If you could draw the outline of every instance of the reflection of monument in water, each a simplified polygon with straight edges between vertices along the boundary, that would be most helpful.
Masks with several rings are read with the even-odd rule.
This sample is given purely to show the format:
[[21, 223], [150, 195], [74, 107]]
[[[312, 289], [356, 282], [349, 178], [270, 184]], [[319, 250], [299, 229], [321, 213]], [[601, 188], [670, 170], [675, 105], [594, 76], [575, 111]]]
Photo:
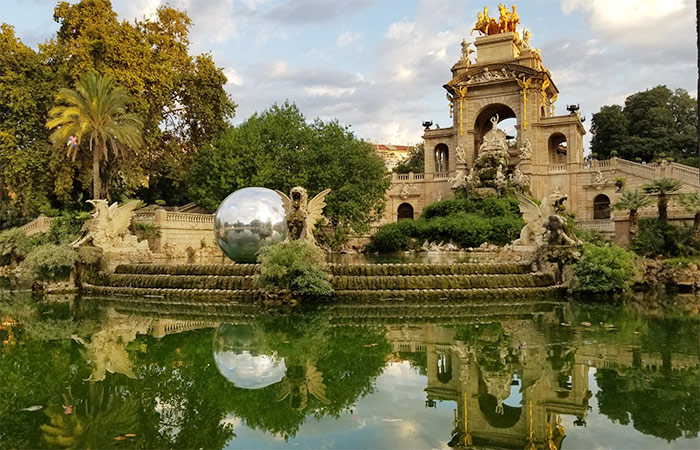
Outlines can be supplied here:
[[[636, 364], [652, 371], [661, 369], [662, 356], [654, 353], [643, 353], [638, 345], [615, 346], [609, 343], [587, 343], [580, 336], [571, 342], [553, 339], [543, 333], [542, 321], [530, 319], [507, 319], [500, 322], [466, 324], [450, 327], [431, 324], [408, 326], [389, 326], [387, 336], [396, 355], [414, 361], [424, 361], [427, 374], [426, 407], [434, 407], [436, 401], [455, 401], [454, 429], [448, 445], [455, 447], [522, 449], [561, 449], [566, 433], [561, 417], [572, 416], [574, 425], [585, 426], [591, 395], [588, 383], [592, 370], [631, 367]], [[673, 370], [698, 366], [698, 357], [673, 353], [671, 357]], [[545, 313], [539, 317], [554, 326], [559, 324], [555, 313]]]
[[550, 442], [559, 449], [566, 432], [560, 423], [561, 415], [575, 415], [578, 423], [585, 423], [590, 392], [588, 388], [588, 364], [571, 349], [545, 346], [544, 336], [536, 332], [535, 324], [527, 319], [502, 323], [478, 323], [451, 328], [429, 325], [391, 330], [388, 336], [396, 352], [426, 352], [428, 382], [426, 406], [433, 406], [436, 400], [456, 402], [454, 430], [450, 445], [454, 447], [471, 443], [478, 447], [523, 449], [532, 442], [539, 448], [550, 448]]

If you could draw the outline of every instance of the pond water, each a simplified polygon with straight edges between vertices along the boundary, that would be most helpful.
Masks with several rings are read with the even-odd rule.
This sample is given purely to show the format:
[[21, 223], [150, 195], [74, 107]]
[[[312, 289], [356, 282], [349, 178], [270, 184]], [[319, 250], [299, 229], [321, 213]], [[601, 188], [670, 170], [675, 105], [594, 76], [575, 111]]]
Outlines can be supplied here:
[[478, 448], [547, 449], [700, 448], [700, 321], [684, 314], [645, 315], [632, 308], [545, 301], [502, 300], [479, 303], [348, 303], [307, 309], [267, 310], [251, 305], [201, 307], [189, 302], [160, 303], [151, 298], [138, 302], [128, 298], [32, 299], [30, 293], [0, 293], [0, 446], [4, 448], [327, 448], [464, 448], [470, 443]]

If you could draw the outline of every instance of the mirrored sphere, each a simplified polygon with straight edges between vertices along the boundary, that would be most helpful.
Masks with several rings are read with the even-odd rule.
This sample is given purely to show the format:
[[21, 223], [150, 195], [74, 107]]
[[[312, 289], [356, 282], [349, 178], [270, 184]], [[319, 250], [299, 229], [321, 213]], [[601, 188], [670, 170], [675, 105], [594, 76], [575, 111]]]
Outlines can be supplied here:
[[286, 373], [285, 360], [274, 355], [259, 353], [255, 340], [255, 333], [252, 325], [243, 325], [221, 324], [215, 333], [213, 347], [213, 356], [217, 368], [224, 377], [237, 387], [247, 389], [260, 389], [281, 381]]
[[256, 254], [262, 247], [283, 241], [286, 237], [287, 229], [285, 213], [282, 199], [275, 191], [266, 188], [252, 187], [238, 190], [229, 195], [220, 205], [215, 215], [214, 224], [214, 230], [217, 242], [224, 253], [235, 262], [242, 263], [252, 263], [256, 261]]

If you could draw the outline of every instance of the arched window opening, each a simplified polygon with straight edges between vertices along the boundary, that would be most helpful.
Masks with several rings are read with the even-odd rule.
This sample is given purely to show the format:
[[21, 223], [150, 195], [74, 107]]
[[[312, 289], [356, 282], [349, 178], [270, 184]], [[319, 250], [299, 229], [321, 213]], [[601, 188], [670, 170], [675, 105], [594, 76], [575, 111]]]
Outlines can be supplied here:
[[567, 162], [568, 146], [567, 140], [565, 136], [561, 133], [555, 133], [550, 136], [548, 144], [549, 152], [549, 160], [550, 164], [564, 164]]
[[410, 220], [414, 219], [414, 210], [411, 204], [407, 203], [403, 203], [398, 206], [397, 213], [398, 220], [408, 219]]
[[452, 378], [451, 355], [442, 353], [437, 354], [437, 377], [440, 382], [444, 383], [448, 383]]
[[474, 159], [478, 156], [480, 146], [483, 142], [483, 136], [492, 129], [491, 118], [498, 114], [498, 126], [506, 132], [509, 149], [515, 149], [516, 145], [519, 126], [517, 118], [514, 111], [508, 106], [500, 103], [494, 103], [486, 107], [480, 111], [474, 123], [474, 128], [475, 132], [474, 139]]
[[438, 144], [435, 148], [435, 171], [436, 173], [449, 171], [449, 152], [448, 147], [444, 144]]
[[605, 194], [601, 194], [596, 196], [594, 200], [594, 219], [610, 219], [611, 215], [610, 204], [610, 200]]

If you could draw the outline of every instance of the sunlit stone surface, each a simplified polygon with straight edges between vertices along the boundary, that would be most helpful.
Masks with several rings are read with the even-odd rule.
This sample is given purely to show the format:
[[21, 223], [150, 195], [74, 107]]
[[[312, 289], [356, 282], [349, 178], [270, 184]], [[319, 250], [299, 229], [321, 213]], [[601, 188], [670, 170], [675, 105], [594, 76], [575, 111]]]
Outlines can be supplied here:
[[285, 376], [286, 370], [285, 360], [271, 355], [258, 354], [256, 347], [253, 327], [248, 325], [240, 325], [222, 324], [218, 328], [214, 338], [213, 353], [215, 363], [220, 373], [237, 387], [247, 389], [259, 389], [278, 382]]
[[278, 194], [267, 188], [252, 187], [238, 190], [228, 196], [221, 204], [216, 213], [214, 223], [214, 230], [217, 242], [224, 253], [235, 262], [242, 263], [250, 263], [255, 262], [257, 253], [262, 247], [280, 242], [285, 239], [287, 230], [284, 207], [282, 200]]

